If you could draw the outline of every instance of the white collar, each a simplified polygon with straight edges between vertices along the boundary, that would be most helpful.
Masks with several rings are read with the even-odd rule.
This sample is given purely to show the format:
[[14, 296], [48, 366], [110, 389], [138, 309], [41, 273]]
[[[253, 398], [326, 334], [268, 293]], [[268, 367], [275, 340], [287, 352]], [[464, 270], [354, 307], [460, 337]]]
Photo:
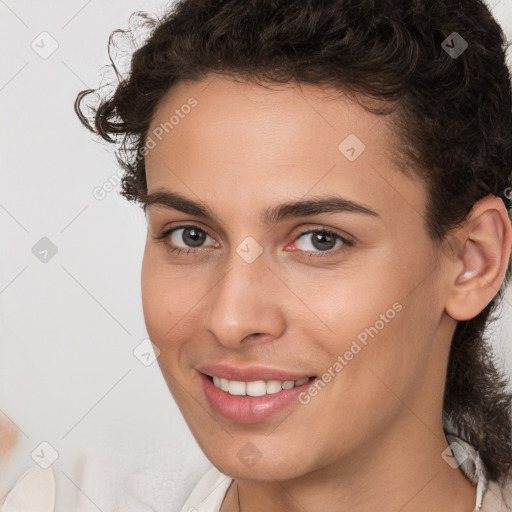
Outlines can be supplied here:
[[473, 445], [455, 434], [449, 433], [444, 433], [447, 440], [459, 467], [466, 477], [477, 486], [476, 499], [475, 507], [473, 512], [478, 511], [482, 509], [483, 501], [484, 496], [488, 488], [488, 481], [486, 477], [484, 466], [479, 453]]

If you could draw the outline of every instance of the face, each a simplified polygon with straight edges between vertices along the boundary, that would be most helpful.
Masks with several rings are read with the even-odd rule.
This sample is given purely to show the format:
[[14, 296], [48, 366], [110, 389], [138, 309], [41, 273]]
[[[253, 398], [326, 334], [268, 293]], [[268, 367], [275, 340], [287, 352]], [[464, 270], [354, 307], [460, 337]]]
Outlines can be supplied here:
[[[294, 478], [351, 461], [351, 467], [399, 432], [439, 427], [447, 340], [454, 328], [443, 316], [443, 271], [425, 227], [425, 187], [403, 176], [391, 163], [399, 146], [387, 121], [370, 113], [346, 96], [329, 97], [313, 86], [267, 88], [210, 76], [206, 81], [182, 83], [170, 90], [155, 112], [148, 135], [154, 140], [146, 157], [148, 193], [148, 234], [142, 268], [143, 307], [148, 334], [160, 352], [158, 362], [169, 388], [195, 438], [207, 457], [223, 472], [257, 480]], [[423, 411], [426, 424], [413, 420], [410, 409]]]

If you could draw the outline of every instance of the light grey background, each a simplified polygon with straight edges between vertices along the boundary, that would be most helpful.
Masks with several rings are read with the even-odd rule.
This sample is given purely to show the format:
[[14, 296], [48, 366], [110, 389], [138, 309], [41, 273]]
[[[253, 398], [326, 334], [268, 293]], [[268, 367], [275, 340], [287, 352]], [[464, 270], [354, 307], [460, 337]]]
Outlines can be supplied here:
[[[113, 29], [126, 28], [130, 13], [140, 10], [161, 14], [166, 4], [157, 0], [61, 1], [0, 0], [0, 40], [3, 48], [0, 81], [0, 146], [2, 181], [0, 192], [0, 219], [3, 239], [0, 273], [0, 408], [20, 429], [18, 445], [9, 457], [0, 461], [0, 499], [22, 473], [34, 463], [30, 453], [46, 440], [60, 455], [53, 465], [58, 483], [58, 510], [103, 511], [175, 511], [210, 464], [196, 445], [168, 391], [156, 363], [145, 367], [132, 352], [147, 337], [140, 298], [140, 269], [146, 233], [143, 211], [120, 196], [118, 187], [100, 200], [94, 197], [93, 190], [116, 178], [118, 171], [112, 148], [98, 142], [79, 124], [72, 107], [77, 91], [99, 85], [107, 63], [107, 39]], [[502, 318], [492, 329], [498, 353], [512, 374], [512, 293], [508, 294]], [[500, 0], [490, 3], [512, 41], [512, 0]], [[31, 250], [45, 236], [57, 247], [57, 253], [44, 263]], [[58, 49], [47, 57], [54, 43]]]

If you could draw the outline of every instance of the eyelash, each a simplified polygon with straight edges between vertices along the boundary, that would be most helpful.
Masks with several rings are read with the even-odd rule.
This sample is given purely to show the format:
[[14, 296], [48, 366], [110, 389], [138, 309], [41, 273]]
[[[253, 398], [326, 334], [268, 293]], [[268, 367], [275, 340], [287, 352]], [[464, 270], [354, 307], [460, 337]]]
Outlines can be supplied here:
[[[304, 236], [310, 234], [321, 233], [333, 236], [342, 241], [344, 244], [336, 249], [331, 249], [324, 251], [298, 251], [301, 252], [309, 253], [309, 258], [314, 257], [327, 257], [346, 250], [353, 245], [353, 242], [343, 237], [337, 233], [331, 230], [323, 228], [318, 229], [308, 230], [301, 233], [296, 237], [294, 241], [299, 239]], [[158, 235], [153, 237], [156, 241], [163, 241], [167, 250], [178, 255], [187, 254], [197, 252], [202, 252], [201, 248], [196, 249], [192, 248], [186, 249], [170, 245], [164, 241], [168, 237], [175, 231], [181, 229], [192, 228], [200, 231], [213, 238], [207, 231], [194, 225], [180, 225], [165, 231]]]

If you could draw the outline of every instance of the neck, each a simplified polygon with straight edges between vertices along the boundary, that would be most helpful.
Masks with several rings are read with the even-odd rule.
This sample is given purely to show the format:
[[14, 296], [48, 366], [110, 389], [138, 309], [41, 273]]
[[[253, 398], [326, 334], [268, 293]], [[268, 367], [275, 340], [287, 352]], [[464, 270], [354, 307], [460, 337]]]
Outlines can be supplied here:
[[441, 456], [447, 445], [441, 422], [437, 429], [429, 428], [414, 415], [409, 413], [408, 417], [394, 433], [364, 445], [364, 452], [359, 448], [334, 464], [293, 479], [284, 481], [259, 481], [237, 480], [231, 486], [220, 512], [238, 512], [238, 498], [240, 502], [240, 512], [254, 512], [258, 511], [279, 512], [286, 510], [290, 512], [323, 512], [327, 509], [343, 512], [432, 512], [473, 512], [476, 498], [476, 489], [458, 468], [454, 469], [445, 462]]

